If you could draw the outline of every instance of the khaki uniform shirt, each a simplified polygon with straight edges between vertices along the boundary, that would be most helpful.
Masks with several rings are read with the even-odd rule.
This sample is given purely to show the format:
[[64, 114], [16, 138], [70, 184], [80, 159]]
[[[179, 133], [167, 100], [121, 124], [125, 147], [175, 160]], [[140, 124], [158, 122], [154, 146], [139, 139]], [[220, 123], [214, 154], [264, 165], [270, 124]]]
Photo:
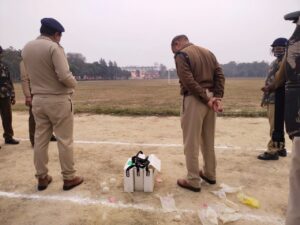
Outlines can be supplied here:
[[216, 58], [213, 53], [206, 49], [189, 43], [183, 47], [180, 51], [188, 55], [189, 64], [186, 58], [180, 54], [176, 54], [175, 58], [177, 73], [180, 80], [181, 88], [181, 94], [191, 94], [206, 104], [210, 99], [207, 93], [207, 89], [208, 90], [213, 93], [214, 97], [222, 98], [224, 93], [224, 86], [225, 80], [223, 72]]
[[41, 35], [37, 39], [27, 43], [22, 51], [22, 57], [27, 71], [29, 76], [31, 91], [32, 95], [41, 95], [45, 94], [50, 95], [61, 95], [72, 94], [77, 82], [73, 75], [70, 71], [68, 62], [66, 56], [62, 47], [57, 43], [53, 41], [49, 38], [45, 36]]
[[20, 63], [20, 70], [22, 86], [23, 93], [25, 97], [31, 97], [31, 95], [30, 82], [29, 77], [25, 68], [24, 62], [22, 60]]

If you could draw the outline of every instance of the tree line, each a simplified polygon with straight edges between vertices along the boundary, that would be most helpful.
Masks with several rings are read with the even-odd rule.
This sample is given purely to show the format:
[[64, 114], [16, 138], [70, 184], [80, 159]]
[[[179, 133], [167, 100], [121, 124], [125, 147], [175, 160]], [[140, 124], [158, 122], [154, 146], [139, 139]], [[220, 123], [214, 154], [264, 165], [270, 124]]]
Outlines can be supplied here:
[[[129, 71], [123, 70], [119, 67], [115, 61], [108, 60], [108, 63], [102, 58], [98, 61], [91, 63], [87, 63], [85, 57], [80, 53], [68, 53], [67, 57], [70, 67], [71, 72], [75, 75], [78, 80], [87, 80], [85, 79], [94, 80], [98, 79], [107, 80], [130, 79], [131, 74]], [[261, 62], [243, 63], [237, 63], [233, 61], [226, 64], [222, 64], [221, 66], [223, 70], [226, 77], [265, 77], [267, 74], [270, 65], [266, 62], [262, 61]], [[21, 60], [21, 50], [17, 50], [11, 47], [6, 49], [5, 49], [2, 55], [1, 60], [5, 65], [7, 65], [10, 71], [12, 79], [16, 81], [20, 80], [19, 64]], [[166, 65], [161, 64], [159, 70], [160, 78], [165, 79], [169, 77], [173, 79], [177, 78], [176, 69], [167, 69]]]
[[[123, 70], [119, 67], [118, 67], [117, 63], [110, 60], [106, 64], [106, 61], [102, 58], [98, 61], [91, 63], [87, 63], [85, 58], [82, 54], [78, 53], [68, 53], [67, 57], [71, 71], [78, 80], [100, 80], [98, 79], [106, 80], [129, 79], [131, 75], [130, 71]], [[16, 50], [11, 47], [3, 50], [5, 51], [2, 53], [1, 60], [9, 69], [11, 77], [14, 81], [20, 81], [20, 72], [19, 65], [22, 59], [21, 56], [21, 50]]]
[[[226, 64], [221, 64], [225, 77], [246, 77], [244, 78], [251, 77], [266, 77], [267, 74], [269, 69], [270, 64], [264, 61], [259, 62], [245, 63], [237, 63], [233, 61]], [[166, 79], [169, 77], [172, 79], [178, 79], [177, 74], [175, 69], [173, 69], [167, 70], [165, 66], [164, 65], [160, 65], [160, 77]]]
[[83, 80], [88, 79], [92, 79], [94, 80], [99, 79], [108, 80], [129, 79], [131, 75], [130, 71], [123, 70], [119, 67], [115, 61], [113, 63], [110, 59], [107, 64], [106, 61], [102, 58], [98, 61], [91, 63], [87, 63], [85, 57], [80, 53], [68, 53], [67, 56], [70, 67], [71, 72], [79, 79]]
[[267, 74], [270, 66], [267, 62], [261, 61], [262, 62], [242, 63], [237, 63], [233, 61], [230, 62], [226, 64], [222, 64], [221, 66], [226, 77], [266, 77]]

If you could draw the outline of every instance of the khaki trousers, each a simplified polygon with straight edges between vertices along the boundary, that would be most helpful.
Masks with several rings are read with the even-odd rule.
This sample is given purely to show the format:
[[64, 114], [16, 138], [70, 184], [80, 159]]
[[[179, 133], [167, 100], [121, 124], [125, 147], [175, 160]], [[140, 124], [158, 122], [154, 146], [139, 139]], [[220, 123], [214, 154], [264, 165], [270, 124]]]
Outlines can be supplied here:
[[267, 148], [267, 152], [271, 154], [273, 154], [277, 153], [278, 149], [279, 151], [280, 149], [276, 147], [275, 146], [272, 140], [272, 136], [274, 129], [275, 112], [275, 104], [268, 104], [267, 107], [267, 114], [269, 122], [270, 128], [270, 141], [268, 143]]
[[34, 95], [32, 105], [32, 109], [36, 125], [34, 151], [34, 163], [36, 170], [36, 178], [44, 178], [48, 174], [48, 170], [47, 166], [48, 162], [48, 146], [53, 130], [56, 134], [59, 153], [59, 157], [63, 178], [65, 180], [70, 180], [74, 178], [75, 174], [73, 156], [73, 108], [70, 96], [66, 95]]
[[[30, 106], [29, 109], [29, 118], [28, 122], [29, 126], [29, 138], [32, 146], [34, 146], [34, 140], [35, 130], [35, 126], [36, 126], [34, 117], [32, 111], [32, 106]], [[51, 137], [51, 138], [54, 137], [55, 137], [53, 133]]]
[[299, 225], [300, 223], [300, 137], [294, 137], [293, 142], [292, 153], [292, 157], [290, 173], [290, 183], [289, 196], [287, 214], [286, 225]]
[[185, 154], [187, 171], [187, 177], [189, 184], [195, 187], [200, 187], [199, 166], [199, 149], [201, 146], [201, 150], [203, 158], [203, 172], [206, 177], [212, 180], [216, 180], [216, 161], [214, 147], [215, 124], [216, 118], [216, 113], [205, 104], [191, 95], [183, 97], [183, 100], [181, 114], [181, 126], [183, 134], [184, 154]]

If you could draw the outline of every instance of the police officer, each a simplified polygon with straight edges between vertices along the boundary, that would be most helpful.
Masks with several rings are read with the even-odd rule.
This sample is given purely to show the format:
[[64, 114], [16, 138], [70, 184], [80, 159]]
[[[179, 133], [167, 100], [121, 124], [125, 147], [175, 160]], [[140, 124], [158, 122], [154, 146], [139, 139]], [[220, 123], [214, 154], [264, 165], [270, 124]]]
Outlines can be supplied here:
[[[20, 67], [21, 81], [23, 93], [25, 97], [25, 104], [28, 108], [29, 106], [29, 118], [28, 122], [29, 126], [29, 139], [33, 148], [34, 145], [34, 141], [35, 127], [35, 122], [34, 117], [32, 111], [32, 96], [31, 92], [29, 76], [28, 75], [23, 61], [20, 62]], [[51, 141], [56, 141], [56, 138], [53, 133], [50, 140]]]
[[300, 11], [286, 15], [285, 18], [287, 20], [293, 20], [296, 24], [296, 28], [293, 34], [289, 40], [289, 43], [285, 62], [286, 84], [286, 94], [285, 117], [287, 131], [289, 135], [293, 140], [292, 160], [290, 174], [290, 189], [288, 207], [287, 214], [286, 225], [300, 225], [300, 215], [299, 211], [300, 207]]
[[290, 187], [288, 205], [286, 223], [286, 225], [300, 225], [300, 215], [299, 211], [300, 207], [300, 11], [289, 13], [283, 17], [287, 20], [291, 20], [296, 24], [296, 28], [289, 40], [287, 51], [282, 64], [278, 72], [275, 76], [275, 81], [267, 89], [272, 90], [285, 83], [285, 92], [286, 96], [285, 107], [285, 120], [286, 130], [289, 136], [293, 140], [292, 153], [292, 157], [290, 173]]
[[[274, 131], [275, 113], [275, 92], [264, 92], [261, 104], [261, 106], [267, 108], [267, 114], [270, 126], [270, 140], [267, 146], [267, 151], [259, 155], [257, 159], [264, 160], [278, 160], [279, 156], [283, 157], [287, 155], [286, 149], [284, 147], [284, 140], [278, 145], [272, 140], [272, 136]], [[276, 58], [271, 64], [268, 75], [265, 82], [265, 86], [261, 89], [265, 91], [265, 87], [268, 86], [274, 81], [275, 75], [279, 68], [283, 58], [288, 41], [286, 38], [278, 38], [273, 41], [272, 46], [272, 52]]]
[[[7, 66], [5, 66], [0, 60], [0, 106], [2, 123], [4, 131], [3, 137], [4, 137], [6, 145], [7, 144], [19, 144], [19, 141], [15, 140], [13, 137], [14, 134], [12, 126], [12, 112], [11, 105], [14, 105], [16, 101], [15, 100], [15, 95], [13, 83], [12, 83], [9, 71]], [[2, 57], [3, 50], [1, 46], [0, 47], [0, 57]]]
[[48, 164], [48, 146], [53, 130], [56, 135], [63, 180], [63, 190], [69, 190], [82, 183], [84, 178], [75, 175], [73, 155], [73, 107], [71, 97], [77, 82], [69, 69], [69, 65], [63, 49], [59, 43], [61, 39], [64, 28], [58, 21], [52, 18], [45, 18], [41, 20], [40, 36], [37, 39], [27, 43], [22, 51], [22, 57], [29, 76], [33, 96], [32, 105], [32, 109], [36, 124], [34, 151], [34, 162], [36, 170], [36, 176], [38, 180], [37, 190], [45, 190], [51, 182], [52, 178], [48, 173], [47, 162]]
[[[206, 49], [190, 43], [186, 35], [179, 35], [174, 37], [171, 43], [171, 48], [175, 56], [175, 60], [177, 72], [180, 81], [181, 91], [183, 98], [181, 113], [181, 124], [183, 135], [184, 152], [186, 161], [187, 173], [187, 179], [178, 179], [177, 184], [181, 187], [196, 192], [201, 192], [200, 178], [210, 184], [216, 184], [216, 160], [214, 148], [215, 123], [216, 119], [216, 112], [222, 111], [222, 106], [221, 102], [224, 91], [224, 84], [225, 80], [223, 72], [213, 53]], [[203, 170], [199, 170], [199, 150], [200, 146], [204, 163]]]

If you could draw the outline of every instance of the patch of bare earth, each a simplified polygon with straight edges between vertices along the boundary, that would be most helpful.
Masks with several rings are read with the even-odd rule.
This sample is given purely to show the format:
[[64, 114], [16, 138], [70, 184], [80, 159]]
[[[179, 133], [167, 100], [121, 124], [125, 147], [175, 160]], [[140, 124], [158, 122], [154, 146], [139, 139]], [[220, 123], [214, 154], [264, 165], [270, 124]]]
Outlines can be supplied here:
[[[214, 204], [222, 201], [209, 192], [218, 189], [218, 185], [211, 186], [203, 185], [201, 193], [196, 193], [181, 189], [176, 184], [176, 179], [184, 177], [186, 173], [185, 162], [182, 147], [178, 146], [168, 147], [168, 144], [182, 144], [179, 117], [120, 117], [97, 115], [80, 114], [75, 116], [75, 129], [74, 136], [76, 142], [74, 146], [75, 164], [78, 175], [84, 176], [85, 180], [84, 184], [68, 192], [62, 191], [62, 181], [56, 143], [49, 143], [49, 174], [53, 176], [53, 181], [47, 190], [40, 192], [36, 190], [35, 170], [33, 164], [33, 153], [29, 140], [24, 140], [17, 146], [2, 145], [0, 153], [0, 225], [58, 225], [131, 224], [190, 224], [201, 224], [196, 212], [203, 203]], [[287, 203], [288, 191], [288, 176], [290, 156], [274, 161], [268, 162], [257, 160], [257, 155], [262, 152], [268, 141], [268, 123], [266, 118], [218, 118], [216, 134], [216, 150], [218, 163], [217, 172], [217, 178], [218, 184], [224, 183], [233, 186], [245, 186], [244, 193], [259, 199], [262, 208], [253, 209], [239, 203], [235, 194], [229, 194], [228, 199], [239, 205], [241, 213], [254, 215], [262, 220], [249, 220], [243, 219], [233, 223], [237, 225], [264, 224], [275, 224], [263, 218], [284, 220]], [[162, 161], [161, 183], [156, 183], [154, 193], [123, 193], [123, 165], [128, 158], [140, 150], [147, 154], [155, 153]], [[16, 137], [28, 139], [28, 113], [13, 113], [13, 123]], [[167, 213], [161, 210], [161, 205], [157, 195], [164, 196], [168, 194], [173, 194], [178, 212]], [[110, 185], [109, 193], [102, 193], [100, 185], [103, 181], [108, 182], [111, 177], [117, 178], [116, 184]], [[125, 143], [161, 144], [157, 146], [129, 145]], [[174, 219], [177, 214], [181, 214], [181, 221], [175, 221]], [[291, 142], [287, 139], [287, 150], [291, 149]], [[200, 155], [200, 161], [202, 166], [202, 160]]]

